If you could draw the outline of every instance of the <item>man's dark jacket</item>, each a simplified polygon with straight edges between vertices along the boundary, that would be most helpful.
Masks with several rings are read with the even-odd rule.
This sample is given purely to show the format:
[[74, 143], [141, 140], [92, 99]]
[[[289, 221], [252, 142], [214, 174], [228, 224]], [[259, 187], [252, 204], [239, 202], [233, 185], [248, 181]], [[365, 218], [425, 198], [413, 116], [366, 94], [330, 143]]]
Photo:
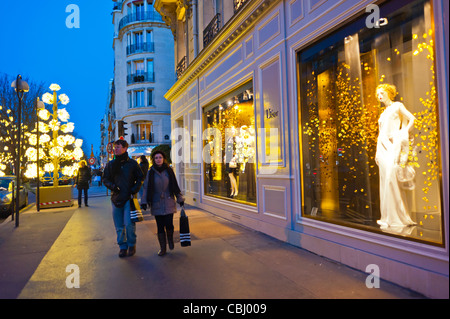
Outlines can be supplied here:
[[128, 200], [130, 200], [131, 196], [137, 193], [143, 184], [144, 176], [141, 169], [136, 161], [128, 157], [128, 153], [124, 153], [106, 164], [103, 175], [103, 182], [106, 187], [112, 191], [111, 200], [116, 207], [123, 207]]

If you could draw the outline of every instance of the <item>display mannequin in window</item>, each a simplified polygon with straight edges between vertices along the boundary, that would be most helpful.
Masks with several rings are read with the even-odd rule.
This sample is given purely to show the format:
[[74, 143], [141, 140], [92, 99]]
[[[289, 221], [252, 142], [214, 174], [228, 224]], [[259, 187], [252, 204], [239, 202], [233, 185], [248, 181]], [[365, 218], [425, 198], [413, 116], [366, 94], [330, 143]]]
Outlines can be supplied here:
[[409, 145], [409, 137], [414, 124], [415, 117], [411, 114], [401, 102], [394, 102], [396, 91], [395, 86], [388, 84], [383, 84], [378, 86], [376, 91], [377, 99], [386, 106], [378, 121], [379, 127], [379, 131], [375, 161], [379, 167], [380, 189], [380, 207], [381, 217], [377, 222], [382, 228], [407, 226], [415, 224], [408, 212], [405, 197], [405, 191], [402, 186], [402, 180], [398, 178], [398, 173], [400, 166], [400, 158], [402, 145]]
[[237, 163], [236, 152], [235, 154], [236, 148], [236, 128], [232, 127], [227, 133], [231, 136], [227, 137], [225, 155], [225, 170], [228, 175], [230, 182], [231, 188], [231, 192], [229, 196], [232, 198], [238, 196], [238, 189], [236, 177], [239, 172], [239, 164]]

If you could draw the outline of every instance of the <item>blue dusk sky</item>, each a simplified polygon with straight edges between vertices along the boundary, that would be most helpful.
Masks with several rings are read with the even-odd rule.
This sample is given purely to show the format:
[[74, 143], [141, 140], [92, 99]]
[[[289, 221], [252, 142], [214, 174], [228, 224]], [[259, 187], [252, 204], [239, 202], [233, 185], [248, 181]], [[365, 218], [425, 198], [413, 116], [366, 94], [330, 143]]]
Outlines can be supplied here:
[[[75, 132], [84, 139], [83, 149], [90, 150], [93, 143], [95, 155], [99, 154], [100, 141], [100, 121], [104, 114], [107, 100], [109, 80], [113, 78], [114, 58], [112, 46], [114, 28], [112, 22], [112, 10], [114, 3], [110, 0], [46, 0], [36, 1], [28, 0], [14, 1], [0, 0], [0, 73], [5, 73], [14, 77], [20, 74], [36, 83], [44, 82], [45, 84], [58, 83], [62, 89], [57, 93], [66, 93], [71, 101], [65, 107], [70, 115], [70, 121], [75, 123]], [[72, 4], [79, 6], [80, 28], [68, 28], [65, 21], [74, 11], [65, 9]], [[47, 86], [45, 92], [51, 92]]]

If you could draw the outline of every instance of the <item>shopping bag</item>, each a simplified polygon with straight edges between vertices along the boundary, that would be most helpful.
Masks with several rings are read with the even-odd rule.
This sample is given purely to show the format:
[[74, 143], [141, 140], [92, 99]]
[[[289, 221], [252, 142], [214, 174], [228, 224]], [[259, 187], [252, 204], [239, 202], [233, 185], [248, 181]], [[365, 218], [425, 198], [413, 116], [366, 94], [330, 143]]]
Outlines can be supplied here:
[[137, 198], [136, 197], [132, 197], [130, 200], [130, 217], [132, 222], [139, 222], [144, 220], [144, 218], [142, 212], [140, 208], [140, 205]]
[[180, 226], [180, 243], [182, 247], [192, 246], [191, 245], [191, 240], [190, 235], [189, 222], [188, 217], [185, 212], [184, 206], [181, 207]]

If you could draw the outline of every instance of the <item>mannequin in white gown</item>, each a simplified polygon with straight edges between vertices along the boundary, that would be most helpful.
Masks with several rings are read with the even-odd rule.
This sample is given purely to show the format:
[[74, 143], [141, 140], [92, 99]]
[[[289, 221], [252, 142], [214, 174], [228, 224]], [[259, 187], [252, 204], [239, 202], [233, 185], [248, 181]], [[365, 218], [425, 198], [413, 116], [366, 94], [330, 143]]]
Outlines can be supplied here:
[[395, 86], [387, 84], [378, 85], [376, 92], [378, 100], [386, 106], [378, 121], [379, 127], [379, 131], [375, 161], [379, 167], [380, 185], [380, 205], [381, 217], [377, 222], [381, 227], [401, 227], [415, 224], [408, 212], [405, 199], [405, 191], [401, 186], [395, 170], [399, 167], [400, 152], [402, 143], [408, 142], [410, 133], [414, 125], [415, 118], [406, 108], [401, 102], [393, 102], [396, 92]]

